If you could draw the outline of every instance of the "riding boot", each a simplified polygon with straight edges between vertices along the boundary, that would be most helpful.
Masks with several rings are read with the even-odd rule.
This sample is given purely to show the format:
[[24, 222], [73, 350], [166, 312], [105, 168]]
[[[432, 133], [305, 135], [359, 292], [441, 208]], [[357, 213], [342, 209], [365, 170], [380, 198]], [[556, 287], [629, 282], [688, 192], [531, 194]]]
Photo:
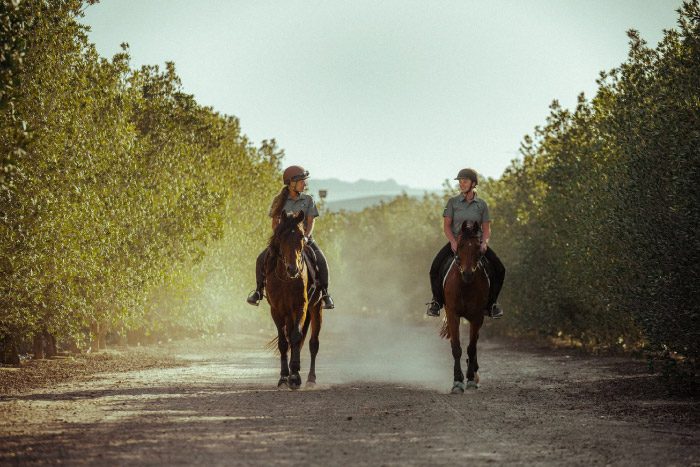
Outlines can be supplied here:
[[486, 313], [488, 316], [494, 319], [497, 319], [502, 317], [504, 313], [502, 308], [501, 307], [498, 303], [494, 303], [493, 305], [487, 306]]
[[258, 306], [263, 297], [263, 288], [258, 288], [250, 294], [247, 298], [247, 303], [252, 305], [254, 306]]
[[318, 273], [318, 281], [320, 286], [322, 305], [322, 309], [333, 309], [335, 306], [332, 298], [327, 291], [329, 282], [329, 272], [327, 262], [325, 256], [314, 240], [310, 240], [308, 244], [313, 250], [316, 256]]
[[329, 294], [326, 289], [327, 288], [323, 288], [321, 289], [322, 299], [321, 297], [322, 303], [322, 308], [325, 309], [333, 309], [335, 306], [331, 296]]
[[450, 243], [447, 243], [438, 253], [432, 262], [429, 275], [433, 297], [426, 312], [427, 315], [437, 317], [440, 315], [440, 310], [443, 306], [442, 301], [444, 301], [444, 294], [442, 282], [443, 282], [444, 274], [441, 269], [453, 254]]
[[429, 304], [429, 306], [426, 312], [427, 315], [435, 317], [439, 317], [442, 306], [434, 297]]
[[505, 273], [505, 268], [501, 261], [493, 250], [489, 247], [486, 252], [485, 255], [489, 265], [489, 275], [491, 282], [487, 306], [485, 310], [485, 314], [490, 317], [496, 319], [503, 317], [503, 310], [497, 302], [498, 297], [504, 281]]
[[254, 306], [258, 306], [263, 297], [263, 293], [265, 281], [264, 269], [264, 265], [268, 250], [264, 249], [260, 254], [256, 260], [256, 290], [249, 294], [246, 301], [250, 304]]

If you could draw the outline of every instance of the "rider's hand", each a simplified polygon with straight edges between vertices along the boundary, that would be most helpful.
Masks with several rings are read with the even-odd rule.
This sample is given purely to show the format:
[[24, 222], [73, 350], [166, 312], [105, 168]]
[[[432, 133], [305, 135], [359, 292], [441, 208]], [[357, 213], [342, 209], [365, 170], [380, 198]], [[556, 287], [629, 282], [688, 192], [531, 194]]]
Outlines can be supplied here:
[[455, 252], [457, 251], [457, 241], [455, 240], [450, 240], [450, 243], [452, 251]]

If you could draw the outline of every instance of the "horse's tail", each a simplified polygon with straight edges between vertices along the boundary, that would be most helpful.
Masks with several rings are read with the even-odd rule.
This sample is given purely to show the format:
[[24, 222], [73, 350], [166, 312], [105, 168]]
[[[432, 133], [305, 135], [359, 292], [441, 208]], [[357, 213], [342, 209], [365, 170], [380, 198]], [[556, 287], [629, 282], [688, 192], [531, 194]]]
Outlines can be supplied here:
[[266, 344], [265, 349], [270, 352], [274, 353], [278, 351], [278, 343], [279, 337], [277, 336], [270, 341]]
[[442, 326], [439, 334], [441, 338], [447, 339], [451, 339], [450, 338], [448, 323], [446, 315], [443, 319], [443, 321]]

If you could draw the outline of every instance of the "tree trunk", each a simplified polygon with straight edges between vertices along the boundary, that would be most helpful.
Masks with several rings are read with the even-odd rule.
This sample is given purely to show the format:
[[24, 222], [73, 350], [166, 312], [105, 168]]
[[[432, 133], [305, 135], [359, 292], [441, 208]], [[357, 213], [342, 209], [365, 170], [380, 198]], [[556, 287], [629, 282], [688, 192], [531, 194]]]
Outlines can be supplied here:
[[107, 348], [106, 343], [107, 327], [103, 325], [101, 325], [99, 330], [98, 337], [98, 346], [100, 350], [103, 350]]
[[20, 361], [19, 354], [16, 345], [11, 337], [6, 337], [0, 341], [0, 363], [6, 364], [19, 365]]
[[37, 360], [45, 358], [44, 347], [44, 342], [43, 333], [39, 332], [34, 334], [33, 339], [33, 357]]
[[56, 340], [54, 336], [47, 331], [45, 329], [43, 333], [44, 340], [44, 344], [45, 354], [47, 358], [55, 357], [57, 355]]
[[81, 350], [76, 341], [74, 338], [70, 338], [67, 345], [68, 347], [69, 352], [73, 354], [80, 354]]
[[90, 349], [93, 353], [99, 351], [99, 335], [100, 327], [98, 321], [92, 321], [90, 328]]

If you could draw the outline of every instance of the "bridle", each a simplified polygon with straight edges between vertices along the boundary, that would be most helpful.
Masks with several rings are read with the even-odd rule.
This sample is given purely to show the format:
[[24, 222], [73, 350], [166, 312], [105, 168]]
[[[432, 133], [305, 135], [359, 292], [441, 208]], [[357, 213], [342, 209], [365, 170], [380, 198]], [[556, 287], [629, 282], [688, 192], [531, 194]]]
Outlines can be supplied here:
[[[283, 264], [286, 277], [281, 277], [279, 271], [277, 267], [275, 269], [275, 275], [279, 280], [284, 282], [293, 280], [298, 279], [301, 275], [306, 266], [303, 256], [303, 254], [299, 254], [297, 258], [294, 263], [288, 262], [286, 258], [280, 252], [278, 247], [273, 251], [271, 251], [275, 258], [277, 263], [281, 262]], [[290, 267], [293, 263], [296, 267], [296, 272], [293, 276], [289, 274]], [[304, 245], [302, 245], [302, 250], [303, 252]]]
[[[459, 256], [457, 252], [455, 252], [454, 257], [455, 264], [456, 264], [460, 274], [464, 274], [466, 271], [466, 269], [462, 267]], [[481, 249], [479, 247], [478, 252], [478, 256], [475, 268], [470, 273], [476, 273], [480, 267], [483, 267], [481, 259], [484, 255], [481, 253]], [[478, 238], [478, 236], [474, 235], [467, 238]], [[462, 237], [459, 237], [458, 244]]]

